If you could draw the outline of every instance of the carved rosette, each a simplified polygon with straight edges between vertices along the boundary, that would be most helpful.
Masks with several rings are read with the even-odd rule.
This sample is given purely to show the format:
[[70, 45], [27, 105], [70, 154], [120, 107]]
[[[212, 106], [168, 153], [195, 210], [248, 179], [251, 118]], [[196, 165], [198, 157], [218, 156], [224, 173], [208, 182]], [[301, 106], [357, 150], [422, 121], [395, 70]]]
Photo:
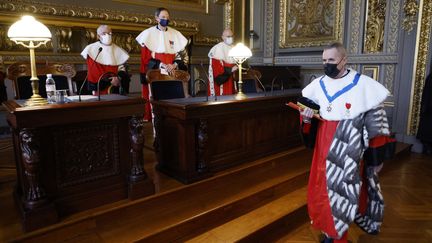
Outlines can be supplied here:
[[143, 131], [144, 125], [144, 121], [142, 117], [135, 116], [129, 119], [129, 128], [131, 147], [130, 151], [132, 159], [131, 169], [129, 177], [130, 181], [136, 181], [141, 180], [147, 178], [147, 175], [144, 169], [143, 146], [144, 148], [144, 136]]
[[200, 172], [204, 172], [208, 169], [206, 158], [205, 158], [208, 142], [208, 122], [205, 120], [200, 120], [197, 126], [198, 126], [197, 131], [196, 138], [198, 150], [197, 148], [197, 171]]
[[44, 189], [40, 181], [41, 168], [40, 161], [40, 138], [39, 134], [36, 130], [24, 128], [19, 132], [19, 136], [22, 156], [22, 166], [24, 171], [25, 179], [26, 180], [23, 187], [23, 197], [24, 203], [27, 208], [32, 208], [46, 202], [46, 194]]

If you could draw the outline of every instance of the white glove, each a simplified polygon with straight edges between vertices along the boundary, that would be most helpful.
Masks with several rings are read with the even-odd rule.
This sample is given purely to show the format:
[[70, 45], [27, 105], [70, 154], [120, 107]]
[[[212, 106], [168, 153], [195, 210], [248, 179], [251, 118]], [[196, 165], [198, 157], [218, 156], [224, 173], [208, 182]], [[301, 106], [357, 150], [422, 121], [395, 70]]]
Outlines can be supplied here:
[[307, 107], [306, 107], [299, 113], [302, 115], [302, 119], [304, 123], [311, 123], [311, 118], [313, 117], [314, 113], [314, 112], [311, 108]]

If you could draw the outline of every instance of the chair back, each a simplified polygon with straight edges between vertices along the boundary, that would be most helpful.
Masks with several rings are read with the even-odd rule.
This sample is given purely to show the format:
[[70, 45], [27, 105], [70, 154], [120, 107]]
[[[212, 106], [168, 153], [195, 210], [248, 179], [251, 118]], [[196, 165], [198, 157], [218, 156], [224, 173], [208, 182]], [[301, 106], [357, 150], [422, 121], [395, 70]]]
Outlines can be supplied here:
[[187, 97], [187, 85], [191, 76], [186, 71], [178, 70], [174, 70], [171, 75], [161, 74], [160, 69], [153, 69], [148, 71], [146, 75], [147, 81], [150, 85], [151, 89], [151, 96], [153, 100], [159, 100], [170, 99], [183, 98]]
[[[245, 71], [242, 72], [243, 90], [244, 93], [256, 93], [258, 92], [258, 88], [259, 86], [257, 84], [258, 80], [256, 79], [261, 79], [262, 74], [258, 71], [253, 69], [247, 69], [249, 70]], [[233, 73], [234, 76], [234, 80], [237, 82], [239, 78], [238, 73], [238, 71], [237, 71]]]
[[[74, 87], [72, 84], [72, 77], [74, 77], [76, 73], [74, 66], [71, 64], [67, 64], [55, 63], [51, 64], [45, 63], [37, 63], [36, 66], [39, 82], [39, 93], [42, 97], [46, 97], [45, 83], [46, 79], [46, 74], [52, 74], [54, 79], [56, 83], [56, 89], [68, 89], [70, 94], [76, 93]], [[8, 77], [13, 83], [15, 95], [15, 99], [27, 99], [31, 97], [32, 93], [31, 80], [30, 82], [31, 74], [31, 67], [30, 63], [18, 62], [10, 65], [7, 69], [7, 73]]]

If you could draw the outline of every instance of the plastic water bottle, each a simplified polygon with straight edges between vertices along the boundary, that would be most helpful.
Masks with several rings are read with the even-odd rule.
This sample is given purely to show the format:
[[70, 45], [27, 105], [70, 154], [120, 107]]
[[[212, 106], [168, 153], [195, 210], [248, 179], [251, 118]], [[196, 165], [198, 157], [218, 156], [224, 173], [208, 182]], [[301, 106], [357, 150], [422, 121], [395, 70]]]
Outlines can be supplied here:
[[52, 78], [52, 74], [47, 74], [46, 83], [46, 87], [47, 99], [48, 103], [55, 103], [55, 94], [56, 88], [54, 79]]

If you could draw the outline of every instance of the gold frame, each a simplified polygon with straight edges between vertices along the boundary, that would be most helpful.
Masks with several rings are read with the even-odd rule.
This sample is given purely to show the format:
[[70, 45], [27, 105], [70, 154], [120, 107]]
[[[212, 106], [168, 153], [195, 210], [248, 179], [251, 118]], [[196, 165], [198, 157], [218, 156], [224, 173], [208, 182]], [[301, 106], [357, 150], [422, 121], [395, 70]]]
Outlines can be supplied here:
[[198, 12], [202, 12], [208, 14], [209, 10], [208, 5], [209, 5], [208, 0], [185, 1], [165, 0], [148, 0], [144, 1], [140, 0], [111, 0], [114, 2], [118, 2], [126, 4], [137, 5], [141, 5], [155, 7], [157, 7], [170, 6], [166, 8], [177, 10], [189, 11]]
[[378, 81], [380, 69], [380, 66], [378, 65], [363, 65], [362, 68], [362, 74], [365, 75], [366, 75], [377, 81]]
[[[343, 26], [342, 19], [344, 15], [345, 0], [332, 0], [334, 5], [333, 12], [333, 26], [331, 26], [333, 30], [331, 35], [325, 36], [321, 34], [313, 36], [307, 37], [290, 37], [288, 27], [289, 23], [293, 23], [294, 17], [289, 14], [295, 10], [297, 11], [299, 10], [294, 8], [292, 0], [280, 0], [280, 26], [279, 47], [282, 48], [310, 47], [327, 45], [333, 42], [342, 42], [342, 34]], [[313, 8], [305, 8], [310, 10], [312, 12], [304, 12], [302, 16], [305, 20], [312, 16], [316, 15], [317, 9], [328, 9], [322, 5], [324, 1], [315, 1], [316, 6]], [[324, 10], [323, 13], [324, 16]]]
[[420, 0], [419, 5], [419, 18], [417, 28], [417, 36], [414, 65], [413, 73], [412, 86], [410, 101], [409, 114], [407, 129], [407, 135], [416, 135], [419, 123], [421, 100], [426, 75], [427, 63], [427, 59], [429, 51], [429, 40], [432, 35], [431, 31], [432, 19], [432, 5], [431, 0]]

